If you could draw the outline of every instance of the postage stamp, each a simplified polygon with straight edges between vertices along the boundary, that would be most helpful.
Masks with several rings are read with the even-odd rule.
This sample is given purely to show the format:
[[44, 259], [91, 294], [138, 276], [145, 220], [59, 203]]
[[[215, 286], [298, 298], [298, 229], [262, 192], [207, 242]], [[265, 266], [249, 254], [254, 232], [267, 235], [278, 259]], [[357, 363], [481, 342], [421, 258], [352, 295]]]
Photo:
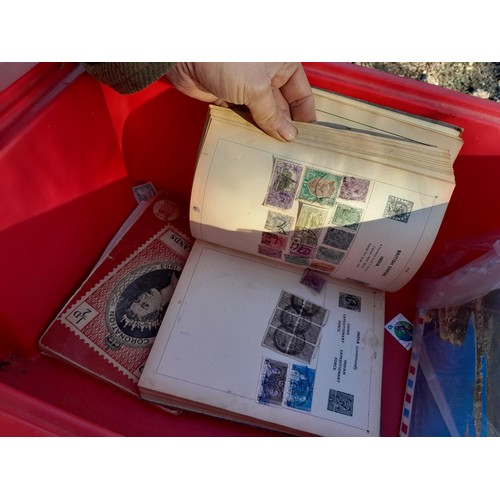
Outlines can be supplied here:
[[333, 206], [337, 195], [342, 177], [338, 175], [336, 175], [307, 167], [299, 194], [299, 199], [327, 206]]
[[330, 247], [320, 246], [316, 253], [316, 259], [330, 263], [335, 265], [340, 264], [345, 254], [344, 252]]
[[327, 407], [327, 410], [348, 416], [353, 416], [354, 404], [354, 395], [332, 389], [330, 389], [329, 392]]
[[340, 189], [339, 198], [346, 200], [364, 202], [366, 201], [368, 195], [370, 184], [370, 180], [360, 178], [347, 176], [342, 179], [342, 183]]
[[301, 362], [310, 363], [315, 353], [320, 340], [322, 327], [327, 322], [329, 311], [318, 305], [283, 290], [270, 320], [262, 342], [263, 346], [291, 357]]
[[335, 267], [335, 266], [322, 261], [314, 260], [310, 263], [311, 270], [312, 269], [325, 273], [330, 274], [334, 272], [336, 268]]
[[314, 230], [310, 229], [301, 229], [293, 231], [292, 241], [297, 244], [301, 245], [305, 245], [313, 247], [316, 247], [318, 244], [321, 231], [318, 229]]
[[331, 224], [344, 227], [356, 231], [359, 227], [363, 213], [362, 209], [342, 204], [338, 204], [335, 210], [335, 212], [331, 221]]
[[320, 293], [324, 287], [326, 283], [325, 277], [314, 271], [310, 269], [306, 269], [303, 274], [299, 282], [314, 291]]
[[303, 169], [303, 166], [286, 160], [274, 157], [274, 162], [273, 169], [264, 204], [274, 206], [284, 210], [288, 210], [292, 207], [299, 185]]
[[138, 380], [138, 370], [144, 364], [176, 285], [185, 261], [186, 260], [161, 240], [162, 232], [142, 246], [85, 294], [77, 299], [59, 319], [76, 334], [95, 349], [113, 365], [133, 380]]
[[282, 290], [277, 307], [284, 310], [293, 310], [297, 315], [309, 318], [309, 320], [317, 325], [323, 326], [327, 322], [329, 314], [328, 310], [319, 305], [290, 293]]
[[305, 363], [310, 363], [313, 357], [315, 350], [315, 345], [306, 342], [303, 335], [293, 335], [274, 327], [269, 326], [266, 332], [262, 345], [275, 351], [286, 355]]
[[323, 240], [323, 244], [342, 250], [347, 251], [355, 237], [355, 234], [338, 228], [334, 228], [330, 227], [327, 230]]
[[408, 351], [412, 346], [413, 340], [413, 325], [404, 315], [400, 313], [385, 325], [385, 329]]
[[291, 255], [308, 259], [313, 258], [316, 252], [316, 246], [312, 245], [305, 244], [298, 240], [293, 236], [288, 252]]
[[288, 364], [265, 357], [262, 367], [258, 392], [257, 401], [262, 404], [280, 406], [282, 405], [284, 397], [288, 370]]
[[410, 217], [413, 208], [414, 202], [407, 200], [394, 196], [390, 195], [388, 198], [384, 211], [383, 215], [387, 218], [404, 223], [407, 223]]
[[295, 227], [296, 230], [310, 230], [314, 231], [321, 230], [326, 224], [327, 214], [328, 216], [328, 210], [320, 208], [304, 203], [299, 203], [299, 210]]
[[292, 216], [269, 210], [267, 216], [264, 229], [270, 232], [276, 234], [286, 235], [292, 230], [294, 218]]
[[137, 202], [146, 201], [153, 198], [158, 194], [152, 182], [148, 182], [143, 184], [135, 186], [132, 188], [134, 196]]
[[296, 265], [304, 267], [304, 266], [308, 266], [310, 261], [307, 257], [304, 257], [296, 255], [284, 254], [284, 258], [285, 262]]
[[288, 241], [287, 237], [283, 235], [273, 233], [263, 232], [261, 238], [261, 245], [270, 247], [281, 250], [285, 249]]
[[282, 257], [282, 250], [265, 245], [260, 244], [259, 246], [258, 244], [258, 253], [264, 256], [276, 259], [281, 259]]
[[357, 312], [361, 312], [361, 297], [346, 293], [339, 293], [339, 307]]
[[311, 412], [314, 388], [314, 383], [316, 371], [305, 365], [301, 365], [293, 364], [290, 373], [289, 381], [286, 400], [286, 405], [291, 408]]

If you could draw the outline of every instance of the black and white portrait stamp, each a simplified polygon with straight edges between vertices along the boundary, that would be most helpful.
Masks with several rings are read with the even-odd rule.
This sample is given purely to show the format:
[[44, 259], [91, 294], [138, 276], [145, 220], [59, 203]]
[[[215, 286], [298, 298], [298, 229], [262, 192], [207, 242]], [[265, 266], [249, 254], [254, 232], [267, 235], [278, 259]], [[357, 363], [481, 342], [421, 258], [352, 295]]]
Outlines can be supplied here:
[[287, 210], [291, 208], [295, 199], [296, 194], [299, 187], [303, 167], [299, 164], [275, 157], [274, 162], [273, 169], [266, 197], [264, 201], [264, 205], [269, 205], [274, 206], [280, 209]]
[[370, 185], [370, 181], [366, 179], [359, 178], [346, 176], [342, 180], [339, 196], [339, 198], [346, 200], [353, 201], [365, 202], [367, 198], [369, 190]]
[[398, 222], [407, 223], [410, 217], [413, 207], [414, 203], [411, 201], [405, 199], [390, 195], [388, 198], [384, 211], [383, 215], [387, 218]]
[[332, 389], [330, 389], [328, 399], [327, 406], [327, 410], [344, 415], [349, 416], [353, 416], [354, 404], [354, 395]]
[[280, 406], [282, 405], [284, 399], [288, 368], [288, 364], [278, 361], [272, 359], [266, 358], [263, 363], [257, 398], [257, 401], [262, 404]]
[[333, 227], [327, 229], [326, 233], [323, 240], [323, 244], [345, 251], [347, 251], [355, 237], [355, 234], [338, 228], [331, 228]]
[[304, 411], [310, 412], [311, 410], [314, 390], [315, 370], [305, 365], [301, 365], [293, 364], [291, 369], [286, 400], [286, 405], [291, 408], [298, 409]]
[[119, 349], [123, 346], [138, 348], [151, 347], [152, 342], [158, 331], [165, 311], [169, 303], [180, 275], [180, 268], [170, 263], [160, 263], [149, 264], [135, 269], [123, 278], [116, 286], [110, 294], [105, 313], [107, 326], [110, 333], [105, 340], [108, 349]]
[[361, 312], [361, 297], [350, 294], [344, 293], [339, 293], [339, 307], [357, 312]]

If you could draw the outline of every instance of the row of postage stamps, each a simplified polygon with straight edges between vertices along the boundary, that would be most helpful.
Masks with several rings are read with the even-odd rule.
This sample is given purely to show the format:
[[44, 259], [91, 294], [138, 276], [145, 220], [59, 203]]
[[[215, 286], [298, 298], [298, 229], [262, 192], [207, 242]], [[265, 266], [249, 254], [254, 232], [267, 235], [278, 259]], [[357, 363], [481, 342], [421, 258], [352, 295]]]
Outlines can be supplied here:
[[315, 370], [305, 365], [293, 363], [290, 365], [287, 363], [269, 358], [264, 358], [262, 366], [260, 380], [257, 397], [257, 401], [261, 404], [276, 406], [280, 407], [283, 406], [309, 412], [311, 411], [314, 388]]
[[[257, 396], [257, 403], [272, 406], [290, 408], [307, 412], [311, 412], [314, 393], [314, 386], [316, 370], [305, 365], [285, 362], [268, 358], [264, 358], [262, 365]], [[331, 388], [328, 392], [328, 399], [325, 403], [327, 411], [352, 417], [354, 412], [354, 395]]]

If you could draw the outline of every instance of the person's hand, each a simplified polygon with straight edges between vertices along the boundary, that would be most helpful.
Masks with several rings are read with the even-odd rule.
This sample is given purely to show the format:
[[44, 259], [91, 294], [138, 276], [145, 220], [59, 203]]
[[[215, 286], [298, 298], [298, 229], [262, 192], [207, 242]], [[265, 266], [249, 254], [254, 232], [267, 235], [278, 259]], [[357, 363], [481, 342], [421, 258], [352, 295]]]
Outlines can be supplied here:
[[167, 80], [184, 94], [202, 101], [224, 106], [246, 105], [257, 125], [265, 132], [276, 139], [290, 141], [296, 136], [297, 130], [291, 121], [315, 122], [316, 118], [313, 95], [302, 65], [298, 63], [177, 63], [166, 75]]

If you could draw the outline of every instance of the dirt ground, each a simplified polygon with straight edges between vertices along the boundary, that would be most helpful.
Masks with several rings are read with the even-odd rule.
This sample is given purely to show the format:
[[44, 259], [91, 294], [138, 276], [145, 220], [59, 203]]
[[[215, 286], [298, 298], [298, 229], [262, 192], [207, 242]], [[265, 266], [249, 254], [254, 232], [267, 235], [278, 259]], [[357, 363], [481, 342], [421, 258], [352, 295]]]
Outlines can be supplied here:
[[500, 102], [500, 63], [496, 62], [369, 62], [359, 62], [355, 64], [377, 69], [401, 76], [421, 80], [482, 98]]

